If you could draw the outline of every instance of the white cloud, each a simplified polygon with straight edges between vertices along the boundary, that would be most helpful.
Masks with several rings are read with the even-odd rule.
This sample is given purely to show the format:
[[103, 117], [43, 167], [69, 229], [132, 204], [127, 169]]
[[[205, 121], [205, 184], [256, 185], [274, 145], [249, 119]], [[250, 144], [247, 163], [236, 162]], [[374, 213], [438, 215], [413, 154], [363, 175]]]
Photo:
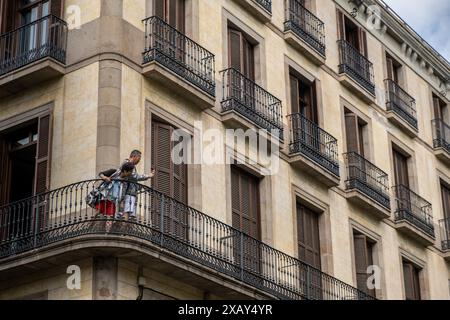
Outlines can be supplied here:
[[448, 34], [450, 31], [450, 1], [446, 0], [385, 0], [386, 3], [431, 45], [448, 60], [450, 61], [450, 38]]

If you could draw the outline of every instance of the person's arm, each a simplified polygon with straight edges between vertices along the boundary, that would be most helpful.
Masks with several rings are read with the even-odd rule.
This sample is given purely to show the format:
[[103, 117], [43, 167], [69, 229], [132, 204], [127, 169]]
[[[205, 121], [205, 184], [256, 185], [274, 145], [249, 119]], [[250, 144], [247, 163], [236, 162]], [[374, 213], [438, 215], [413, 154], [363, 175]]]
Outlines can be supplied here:
[[111, 176], [117, 171], [114, 169], [109, 169], [111, 170], [104, 171], [99, 174], [99, 177], [104, 181], [109, 183], [110, 181], [111, 183]]
[[139, 175], [140, 174], [135, 174], [133, 178], [137, 181], [139, 182], [144, 181], [146, 181], [154, 177], [155, 173], [155, 171], [153, 168], [151, 172], [149, 175], [145, 174]]

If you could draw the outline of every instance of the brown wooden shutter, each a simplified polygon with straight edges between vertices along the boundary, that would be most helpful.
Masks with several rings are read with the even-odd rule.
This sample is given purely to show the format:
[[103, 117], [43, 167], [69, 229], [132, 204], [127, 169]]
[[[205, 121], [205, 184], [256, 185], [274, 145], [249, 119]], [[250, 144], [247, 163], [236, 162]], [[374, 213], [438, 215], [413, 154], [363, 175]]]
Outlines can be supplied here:
[[405, 156], [396, 150], [394, 148], [393, 153], [394, 163], [395, 179], [396, 185], [403, 185], [408, 188], [409, 188], [409, 178], [407, 162], [409, 160]]
[[36, 161], [35, 182], [35, 186], [34, 193], [37, 195], [49, 191], [50, 185], [50, 176], [51, 154], [51, 148], [52, 122], [52, 118], [51, 114], [47, 114], [40, 117], [38, 121], [38, 135], [37, 154]]
[[343, 12], [341, 10], [337, 9], [337, 24], [338, 36], [339, 40], [346, 40], [345, 25], [345, 16]]
[[317, 269], [321, 269], [320, 241], [319, 226], [319, 214], [316, 213], [300, 204], [297, 204], [297, 233], [298, 243], [299, 259], [304, 262], [311, 265]]
[[243, 74], [249, 79], [253, 81], [255, 80], [254, 61], [254, 48], [252, 44], [243, 36], [241, 36], [241, 38], [243, 42], [242, 46], [243, 50], [243, 67], [242, 65]]
[[167, 0], [155, 0], [153, 1], [154, 5], [154, 15], [164, 20], [164, 21], [166, 20], [165, 13], [165, 1]]
[[229, 31], [229, 66], [241, 72], [242, 70], [241, 58], [242, 52], [242, 48], [241, 33], [238, 31], [230, 28]]
[[369, 290], [367, 286], [367, 280], [368, 278], [367, 269], [369, 265], [369, 254], [368, 249], [367, 240], [366, 236], [362, 235], [354, 235], [354, 245], [355, 261], [355, 265], [357, 284], [358, 289], [369, 294]]
[[291, 112], [292, 114], [296, 113], [300, 113], [299, 96], [299, 83], [298, 79], [294, 76], [290, 74], [290, 86], [291, 106]]
[[406, 300], [421, 300], [420, 286], [419, 271], [412, 263], [407, 262], [403, 262], [404, 283], [405, 287], [405, 296]]
[[441, 189], [443, 206], [444, 216], [446, 219], [450, 219], [450, 189], [445, 186], [446, 185], [441, 185]]
[[433, 95], [433, 103], [434, 113], [435, 119], [442, 119], [443, 117], [442, 112], [441, 103], [439, 98]]
[[367, 34], [365, 30], [361, 28], [358, 28], [358, 40], [360, 53], [366, 57], [368, 57], [368, 53], [367, 38]]
[[361, 144], [360, 141], [359, 130], [358, 117], [353, 113], [346, 113], [345, 116], [346, 132], [347, 152], [355, 152], [360, 153], [360, 148]]
[[51, 0], [51, 11], [50, 9], [51, 14], [59, 18], [63, 17], [62, 16], [62, 11], [63, 9], [62, 4], [62, 0]]
[[5, 205], [9, 202], [9, 197], [10, 175], [10, 165], [11, 165], [10, 161], [8, 143], [5, 139], [0, 138], [0, 195], [0, 206]]
[[388, 57], [386, 57], [387, 71], [387, 78], [391, 80], [395, 80], [394, 77], [395, 70], [394, 69], [394, 64], [392, 58]]

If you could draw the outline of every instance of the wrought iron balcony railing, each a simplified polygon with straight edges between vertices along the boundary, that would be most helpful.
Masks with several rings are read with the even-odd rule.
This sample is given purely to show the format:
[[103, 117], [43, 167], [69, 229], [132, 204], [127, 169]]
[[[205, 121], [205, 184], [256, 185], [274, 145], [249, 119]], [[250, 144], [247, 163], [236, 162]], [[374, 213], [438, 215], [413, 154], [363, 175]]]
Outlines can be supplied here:
[[282, 105], [281, 101], [251, 80], [246, 77], [234, 68], [229, 68], [221, 72], [223, 88], [223, 97], [221, 101], [222, 111], [225, 112], [233, 110], [254, 123], [258, 126], [269, 131], [274, 130], [279, 132], [279, 137], [283, 139]]
[[[129, 221], [114, 218], [114, 211], [111, 209], [112, 217], [106, 218], [99, 216], [97, 210], [87, 205], [86, 196], [101, 182], [91, 181], [84, 181], [21, 201], [0, 207], [0, 260], [21, 253], [41, 248], [47, 245], [69, 240], [75, 241], [89, 235], [97, 235], [105, 237], [112, 235], [122, 235], [146, 241], [150, 244], [170, 251], [177, 255], [198, 263], [264, 291], [280, 299], [315, 299], [332, 300], [363, 299], [368, 300], [374, 298], [361, 291], [298, 260], [248, 236], [244, 233], [160, 193], [146, 186], [137, 185], [138, 192], [136, 200], [136, 219]], [[114, 207], [100, 201], [99, 208]]]
[[300, 153], [304, 155], [321, 166], [326, 170], [339, 177], [338, 145], [336, 139], [328, 133], [322, 129], [315, 123], [309, 120], [300, 113], [296, 113], [288, 116], [288, 120], [290, 125], [290, 154], [295, 154]]
[[344, 153], [344, 157], [347, 168], [347, 175], [346, 186], [347, 190], [351, 190], [356, 189], [362, 192], [370, 198], [386, 208], [390, 210], [390, 200], [388, 182], [388, 174], [387, 174], [372, 163], [357, 153], [356, 152]]
[[407, 221], [433, 238], [435, 234], [432, 212], [432, 205], [427, 201], [415, 193], [405, 186], [401, 185], [393, 187], [394, 191], [396, 204], [395, 219], [398, 222], [403, 221]]
[[66, 59], [67, 37], [68, 32], [67, 23], [53, 15], [49, 15], [31, 23], [25, 25], [15, 30], [1, 35], [0, 38], [0, 75], [3, 75], [44, 58], [52, 58], [65, 65]]
[[347, 74], [363, 87], [367, 90], [373, 95], [375, 95], [374, 73], [373, 68], [373, 64], [352, 45], [345, 40], [339, 40], [338, 42], [340, 63], [339, 68], [339, 74]]
[[450, 152], [450, 126], [441, 119], [436, 119], [432, 121], [433, 133], [433, 142], [434, 148], [441, 148], [445, 149], [449, 154]]
[[174, 28], [158, 17], [154, 16], [144, 20], [145, 28], [145, 46], [143, 54], [143, 64], [155, 61], [161, 64], [182, 78], [188, 81], [212, 96], [215, 96], [215, 56], [210, 52]]
[[449, 250], [450, 250], [450, 218], [448, 218], [440, 221], [441, 238], [442, 244], [442, 250], [446, 251]]
[[389, 79], [385, 79], [385, 84], [386, 88], [387, 108], [388, 111], [393, 111], [406, 121], [413, 127], [417, 129], [418, 125], [415, 99], [413, 98], [395, 82]]
[[260, 5], [267, 11], [270, 13], [272, 12], [272, 0], [252, 0], [254, 1]]
[[284, 24], [285, 31], [291, 30], [313, 48], [320, 54], [325, 57], [326, 53], [324, 23], [302, 5], [301, 1], [297, 0], [286, 0], [286, 20]]

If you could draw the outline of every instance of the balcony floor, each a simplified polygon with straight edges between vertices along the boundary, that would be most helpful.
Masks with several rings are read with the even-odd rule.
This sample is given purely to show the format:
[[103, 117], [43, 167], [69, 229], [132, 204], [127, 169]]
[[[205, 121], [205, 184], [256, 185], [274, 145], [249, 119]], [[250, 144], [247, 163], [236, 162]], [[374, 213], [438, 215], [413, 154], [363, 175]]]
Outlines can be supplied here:
[[365, 210], [369, 214], [381, 220], [391, 218], [391, 212], [389, 208], [387, 208], [376, 201], [357, 188], [353, 188], [346, 191], [346, 197], [349, 201]]
[[405, 219], [401, 220], [397, 220], [395, 223], [395, 226], [398, 231], [411, 238], [417, 241], [423, 245], [426, 246], [430, 246], [434, 244], [435, 242], [435, 237], [433, 237]]

